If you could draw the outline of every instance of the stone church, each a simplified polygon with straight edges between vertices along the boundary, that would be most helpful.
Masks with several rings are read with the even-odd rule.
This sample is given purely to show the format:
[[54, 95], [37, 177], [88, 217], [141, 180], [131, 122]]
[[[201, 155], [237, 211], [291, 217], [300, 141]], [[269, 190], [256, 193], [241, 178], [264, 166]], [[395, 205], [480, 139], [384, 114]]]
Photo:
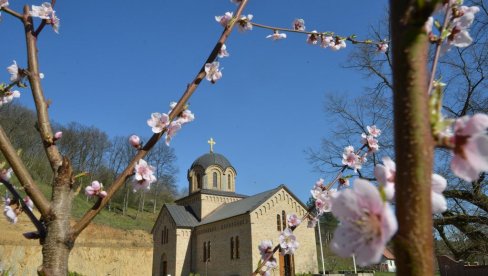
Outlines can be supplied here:
[[[262, 240], [272, 240], [274, 245], [278, 244], [280, 233], [286, 225], [286, 215], [294, 213], [301, 217], [306, 214], [306, 206], [284, 185], [250, 196], [235, 193], [237, 172], [226, 157], [213, 151], [213, 140], [209, 140], [211, 151], [197, 158], [188, 170], [189, 195], [178, 200], [173, 204], [165, 204], [161, 210], [152, 231], [154, 244], [153, 257], [153, 275], [168, 276], [198, 274], [202, 276], [249, 276], [256, 267], [260, 259], [258, 246]], [[302, 225], [294, 231], [300, 245], [294, 256], [275, 254], [278, 266], [270, 275], [296, 275], [294, 273], [317, 272], [317, 256], [314, 230]]]

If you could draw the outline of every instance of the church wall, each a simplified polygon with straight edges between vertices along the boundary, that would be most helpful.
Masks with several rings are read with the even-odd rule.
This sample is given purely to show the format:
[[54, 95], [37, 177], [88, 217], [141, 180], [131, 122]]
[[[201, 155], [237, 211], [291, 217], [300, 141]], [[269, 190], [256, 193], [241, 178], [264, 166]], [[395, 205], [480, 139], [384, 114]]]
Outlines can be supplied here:
[[203, 218], [212, 212], [220, 206], [225, 203], [228, 203], [236, 201], [242, 199], [240, 198], [230, 197], [214, 195], [205, 194], [201, 194], [201, 217]]
[[[251, 254], [251, 227], [248, 214], [244, 214], [236, 217], [197, 227], [194, 234], [193, 245], [194, 250], [193, 269], [201, 275], [224, 276], [245, 276], [250, 275], [252, 271]], [[234, 247], [234, 258], [231, 258], [231, 238], [239, 237], [239, 258], [235, 257], [236, 252]], [[204, 242], [210, 242], [210, 260], [207, 264], [203, 261], [204, 253]]]
[[[266, 201], [259, 207], [254, 210], [251, 214], [252, 234], [252, 261], [255, 267], [260, 259], [258, 247], [262, 240], [271, 240], [274, 246], [278, 244], [281, 231], [278, 231], [278, 226], [277, 215], [280, 215], [280, 229], [283, 230], [283, 225], [282, 210], [288, 215], [294, 213], [301, 218], [307, 212], [296, 200], [283, 189], [282, 189]], [[299, 243], [299, 247], [295, 253], [294, 259], [295, 267], [295, 273], [303, 273], [310, 272], [315, 273], [318, 271], [317, 264], [317, 255], [314, 229], [307, 228], [306, 223], [298, 227], [294, 232]], [[279, 260], [279, 255], [275, 253], [275, 258]], [[274, 274], [279, 276], [279, 268]]]
[[190, 269], [192, 256], [191, 247], [190, 248], [191, 240], [192, 230], [188, 229], [177, 229], [176, 232], [177, 241], [176, 252], [176, 273], [173, 275], [181, 275], [188, 276], [191, 271]]
[[182, 200], [178, 200], [177, 203], [178, 205], [183, 206], [190, 206], [190, 207], [199, 220], [201, 220], [202, 214], [201, 210], [201, 206], [200, 201], [201, 203], [202, 194], [194, 194], [196, 195], [191, 195], [188, 197]]
[[[158, 222], [158, 226], [154, 228], [153, 235], [153, 239], [154, 243], [153, 248], [153, 275], [162, 275], [162, 271], [163, 261], [166, 261], [167, 265], [167, 274], [174, 276], [180, 274], [176, 274], [176, 239], [175, 241], [176, 233], [176, 226], [173, 221], [169, 215], [168, 211], [165, 208]], [[168, 232], [167, 237], [167, 242], [163, 243], [164, 229], [165, 226]]]

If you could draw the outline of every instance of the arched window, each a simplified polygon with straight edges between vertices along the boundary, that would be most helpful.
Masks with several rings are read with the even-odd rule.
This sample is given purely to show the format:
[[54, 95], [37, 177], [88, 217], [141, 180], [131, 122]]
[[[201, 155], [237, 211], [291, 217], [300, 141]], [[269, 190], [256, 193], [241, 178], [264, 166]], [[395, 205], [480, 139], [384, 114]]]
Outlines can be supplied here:
[[286, 213], [283, 209], [282, 214], [282, 228], [284, 231], [287, 227], [287, 220]]
[[202, 189], [202, 176], [199, 174], [196, 175], [197, 181], [197, 187], [198, 189]]
[[213, 172], [213, 187], [215, 188], [219, 187], [218, 186], [217, 182], [218, 178], [217, 172]]
[[232, 175], [228, 174], [227, 181], [228, 190], [230, 191], [231, 189], [231, 176]]
[[232, 236], [230, 239], [230, 255], [231, 259], [234, 259], [234, 239]]
[[276, 218], [277, 227], [277, 231], [281, 231], [281, 217], [278, 213], [277, 215], [277, 220]]
[[236, 259], [239, 259], [239, 236], [236, 236], [235, 240], [236, 246], [235, 245], [236, 249], [236, 253], [235, 251]]
[[207, 244], [205, 241], [203, 244], [203, 261], [206, 262], [207, 260]]

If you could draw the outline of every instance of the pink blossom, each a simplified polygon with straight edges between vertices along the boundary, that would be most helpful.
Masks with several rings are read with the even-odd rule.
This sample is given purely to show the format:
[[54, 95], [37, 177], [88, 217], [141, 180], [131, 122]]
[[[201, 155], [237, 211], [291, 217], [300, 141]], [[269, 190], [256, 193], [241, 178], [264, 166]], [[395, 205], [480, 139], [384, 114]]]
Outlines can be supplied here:
[[54, 12], [54, 11], [50, 3], [49, 2], [45, 2], [39, 6], [32, 5], [31, 11], [29, 12], [32, 17], [37, 17], [43, 19], [47, 19], [45, 20], [51, 19], [51, 17]]
[[300, 220], [296, 214], [291, 214], [293, 215], [287, 215], [287, 220], [289, 228], [290, 227], [294, 227], [298, 226], [301, 222], [301, 218]]
[[220, 70], [219, 69], [220, 64], [216, 61], [215, 61], [211, 63], [206, 63], [205, 65], [206, 79], [212, 83], [214, 83], [222, 77], [222, 74]]
[[434, 19], [431, 15], [426, 22], [425, 21], [424, 28], [427, 34], [431, 34], [432, 33], [432, 29], [434, 21]]
[[163, 113], [162, 114], [158, 113], [152, 113], [151, 116], [151, 118], [147, 120], [147, 123], [151, 128], [152, 126], [152, 130], [154, 133], [158, 133], [162, 132], [164, 128], [168, 126], [169, 122], [169, 117], [167, 114]]
[[380, 42], [382, 43], [377, 44], [377, 51], [382, 53], [386, 53], [388, 49], [389, 46], [388, 43], [384, 42]]
[[17, 215], [14, 209], [10, 206], [5, 206], [4, 209], [4, 214], [7, 220], [8, 221], [13, 224], [15, 224], [17, 221], [18, 220]]
[[224, 15], [220, 16], [215, 16], [215, 20], [220, 23], [223, 27], [226, 27], [233, 16], [233, 12], [226, 12]]
[[365, 157], [363, 158], [355, 153], [353, 147], [349, 146], [344, 149], [343, 155], [342, 164], [347, 166], [356, 171], [362, 168], [362, 164], [365, 160]]
[[308, 219], [307, 228], [315, 228], [315, 227], [319, 220], [318, 217], [309, 217]]
[[396, 219], [393, 212], [388, 203], [383, 202], [377, 189], [372, 184], [365, 180], [358, 179], [354, 181], [354, 188], [343, 190], [333, 201], [332, 212], [341, 222], [335, 231], [333, 239], [331, 243], [331, 249], [337, 254], [342, 257], [349, 257], [355, 253], [357, 263], [362, 266], [380, 262], [386, 243], [392, 238], [398, 227]]
[[11, 168], [7, 168], [9, 169], [1, 169], [0, 174], [0, 178], [6, 181], [8, 181], [11, 177], [13, 173], [13, 169]]
[[141, 144], [141, 140], [139, 136], [135, 135], [131, 135], [129, 138], [129, 144], [134, 147], [138, 149], [139, 147], [140, 149]]
[[166, 133], [166, 141], [165, 141], [167, 146], [169, 146], [171, 140], [181, 128], [182, 124], [176, 121], [173, 121], [168, 128], [167, 132]]
[[176, 121], [178, 123], [182, 125], [186, 124], [187, 123], [192, 122], [195, 118], [194, 114], [190, 111], [191, 110], [185, 109], [180, 115]]
[[396, 173], [396, 166], [395, 162], [390, 159], [392, 158], [386, 157], [382, 157], [383, 165], [379, 164], [375, 166], [374, 174], [378, 182], [379, 182], [385, 193], [386, 199], [390, 201], [394, 199], [395, 188], [394, 185]]
[[369, 134], [375, 138], [376, 138], [381, 135], [381, 130], [376, 127], [376, 125], [371, 125], [373, 126], [367, 126], [367, 130]]
[[59, 34], [60, 23], [60, 19], [56, 16], [54, 10], [53, 12], [50, 19], [50, 23], [52, 26], [55, 33]]
[[269, 38], [273, 40], [279, 40], [284, 39], [288, 36], [284, 33], [280, 33], [277, 31], [276, 31], [272, 34], [265, 37], [268, 38]]
[[7, 7], [9, 4], [8, 0], [0, 0], [0, 8], [3, 7]]
[[170, 112], [169, 110], [168, 114], [172, 112], [172, 110], [176, 107], [177, 103], [178, 102], [173, 102], [175, 101], [171, 102], [170, 101], [169, 107], [170, 105]]
[[59, 131], [55, 133], [54, 136], [54, 141], [58, 140], [62, 138], [63, 132], [61, 131]]
[[10, 91], [4, 92], [3, 96], [0, 96], [0, 107], [5, 104], [7, 104], [11, 102], [15, 98], [19, 98], [20, 96], [20, 92], [17, 90], [13, 90], [15, 91]]
[[431, 194], [432, 206], [432, 213], [436, 214], [437, 213], [441, 213], [447, 210], [447, 202], [445, 198], [442, 193], [445, 189], [447, 186], [447, 182], [445, 178], [437, 174], [433, 174], [432, 177], [432, 190]]
[[345, 40], [339, 37], [337, 37], [336, 36], [335, 41], [331, 42], [329, 45], [332, 50], [339, 50], [347, 47]]
[[241, 17], [238, 23], [239, 23], [238, 28], [239, 26], [239, 31], [243, 32], [244, 31], [249, 31], [253, 28], [251, 23], [249, 22], [252, 20], [253, 16], [252, 14], [248, 14], [246, 17], [245, 15], [241, 16]]
[[238, 5], [243, 1], [241, 0], [230, 0], [230, 2], [235, 4]]
[[277, 262], [273, 255], [273, 245], [271, 241], [269, 240], [263, 240], [258, 247], [259, 251], [260, 251], [261, 259], [264, 263], [264, 265], [261, 269], [261, 275], [269, 275], [269, 270], [273, 269], [277, 267]]
[[316, 45], [318, 42], [318, 34], [316, 30], [312, 30], [310, 34], [308, 34], [307, 39], [307, 43], [309, 44]]
[[91, 184], [91, 186], [87, 186], [85, 189], [85, 194], [88, 196], [97, 196], [101, 198], [103, 198], [107, 195], [105, 191], [102, 191], [103, 187], [103, 184], [97, 181], [93, 181]]
[[228, 57], [229, 55], [228, 51], [226, 50], [226, 46], [224, 43], [221, 47], [220, 51], [219, 49], [218, 57], [221, 58]]
[[290, 228], [286, 228], [285, 230], [281, 232], [279, 239], [279, 241], [281, 249], [281, 253], [282, 255], [289, 254], [294, 254], [299, 245], [299, 244], [296, 240], [296, 236], [294, 235], [292, 230]]
[[454, 174], [463, 179], [470, 182], [478, 179], [480, 172], [487, 171], [488, 169], [488, 137], [486, 130], [488, 127], [488, 116], [484, 114], [476, 114], [470, 118], [469, 116], [464, 116], [456, 120], [454, 127], [454, 136], [451, 138], [454, 145], [454, 156], [451, 163], [451, 168]]
[[378, 151], [379, 150], [379, 146], [377, 138], [376, 140], [372, 135], [367, 135], [364, 133], [362, 133], [361, 138], [362, 136], [361, 142], [366, 145], [368, 146], [369, 151], [374, 153]]
[[33, 210], [34, 206], [34, 204], [32, 200], [31, 201], [30, 197], [26, 196], [23, 200], [24, 202], [30, 210]]
[[7, 68], [8, 73], [11, 75], [10, 80], [12, 82], [18, 81], [20, 79], [19, 74], [19, 68], [15, 60], [13, 60], [13, 64], [8, 67]]
[[294, 30], [297, 31], [305, 31], [305, 25], [304, 25], [305, 23], [303, 19], [296, 19], [294, 20], [292, 25]]
[[480, 9], [476, 6], [470, 7], [462, 6], [457, 9], [456, 17], [452, 21], [451, 29], [451, 33], [448, 37], [447, 42], [448, 46], [465, 47], [469, 46], [472, 42], [472, 38], [469, 34], [468, 29], [472, 24], [474, 20], [475, 15]]
[[149, 190], [150, 188], [150, 184], [151, 184], [156, 181], [156, 177], [154, 175], [155, 169], [154, 167], [149, 165], [145, 160], [141, 159], [140, 159], [135, 166], [134, 170], [135, 176], [134, 174], [133, 188], [134, 192], [140, 189], [144, 189]]
[[332, 189], [330, 190], [324, 190], [316, 196], [315, 201], [315, 207], [319, 215], [327, 212], [330, 212], [332, 207], [333, 198], [337, 196], [337, 191], [336, 189]]
[[323, 48], [326, 48], [330, 46], [331, 46], [331, 42], [333, 46], [334, 44], [334, 38], [331, 36], [321, 36], [321, 45], [319, 45]]

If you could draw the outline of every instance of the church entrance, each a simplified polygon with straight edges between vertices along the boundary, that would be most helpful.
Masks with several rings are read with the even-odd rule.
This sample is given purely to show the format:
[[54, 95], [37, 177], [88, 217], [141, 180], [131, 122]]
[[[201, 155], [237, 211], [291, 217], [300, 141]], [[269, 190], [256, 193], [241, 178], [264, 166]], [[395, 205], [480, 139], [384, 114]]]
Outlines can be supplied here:
[[167, 276], [168, 275], [167, 270], [167, 263], [166, 254], [163, 254], [162, 257], [161, 264], [161, 268], [160, 270], [161, 274], [159, 275], [163, 276]]
[[280, 254], [279, 260], [280, 272], [280, 276], [293, 276], [295, 275], [294, 266], [294, 259], [293, 255], [288, 255], [290, 254], [284, 255], [284, 256]]

